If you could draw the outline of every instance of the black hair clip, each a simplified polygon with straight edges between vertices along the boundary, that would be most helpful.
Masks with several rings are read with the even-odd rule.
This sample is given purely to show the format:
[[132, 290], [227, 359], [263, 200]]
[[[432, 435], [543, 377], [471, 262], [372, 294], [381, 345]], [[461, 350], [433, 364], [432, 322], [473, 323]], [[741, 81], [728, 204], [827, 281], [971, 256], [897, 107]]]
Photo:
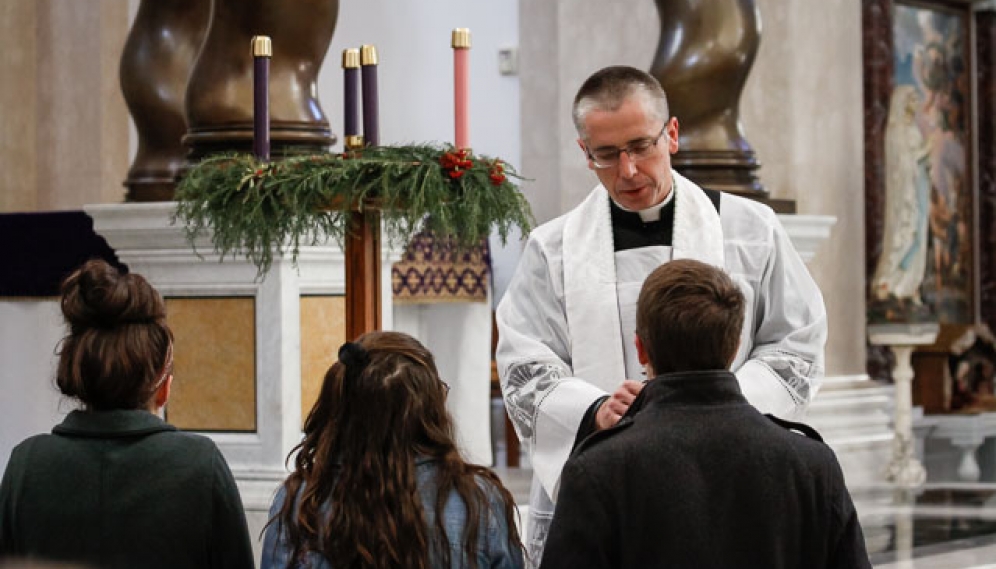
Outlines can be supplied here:
[[369, 354], [363, 347], [356, 343], [352, 342], [346, 342], [340, 348], [338, 354], [339, 361], [346, 366], [348, 373], [352, 373], [358, 375], [366, 367], [370, 360]]

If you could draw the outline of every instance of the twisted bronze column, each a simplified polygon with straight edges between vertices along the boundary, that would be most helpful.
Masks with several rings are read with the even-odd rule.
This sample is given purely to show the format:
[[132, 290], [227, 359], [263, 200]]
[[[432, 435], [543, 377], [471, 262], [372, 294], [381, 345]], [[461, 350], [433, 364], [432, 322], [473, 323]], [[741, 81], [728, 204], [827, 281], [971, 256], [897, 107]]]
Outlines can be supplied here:
[[204, 38], [210, 13], [210, 3], [202, 0], [142, 0], [123, 50], [119, 70], [119, 80], [124, 98], [137, 130], [137, 153], [124, 183], [127, 188], [126, 201], [139, 202], [172, 200], [175, 176], [185, 162], [185, 150], [180, 140], [187, 130], [183, 107], [188, 77]]
[[655, 0], [661, 23], [661, 38], [650, 70], [667, 92], [671, 112], [679, 121], [679, 152], [671, 159], [675, 169], [704, 187], [752, 197], [768, 197], [755, 172], [760, 166], [746, 137], [739, 116], [739, 100], [759, 46], [761, 30], [759, 14], [755, 0]]
[[317, 97], [316, 80], [333, 35], [338, 16], [339, 0], [297, 0], [290, 2], [275, 0], [213, 0], [211, 18], [204, 45], [192, 71], [186, 93], [186, 114], [188, 130], [183, 142], [189, 149], [188, 159], [196, 160], [215, 152], [234, 150], [251, 151], [253, 135], [253, 59], [250, 51], [251, 39], [258, 35], [270, 36], [273, 52], [270, 70], [270, 130], [271, 152], [276, 157], [290, 153], [325, 151], [336, 141]]

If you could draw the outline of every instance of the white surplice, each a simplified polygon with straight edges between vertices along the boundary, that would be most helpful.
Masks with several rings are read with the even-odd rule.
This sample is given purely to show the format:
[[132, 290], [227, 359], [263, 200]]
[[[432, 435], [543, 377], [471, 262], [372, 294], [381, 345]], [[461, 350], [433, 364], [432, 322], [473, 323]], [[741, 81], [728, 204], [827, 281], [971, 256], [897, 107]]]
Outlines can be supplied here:
[[613, 392], [624, 379], [642, 379], [632, 346], [634, 336], [636, 296], [643, 279], [659, 265], [672, 259], [691, 258], [724, 268], [745, 293], [746, 311], [739, 351], [732, 366], [746, 398], [761, 411], [789, 418], [799, 417], [815, 394], [823, 374], [826, 315], [821, 293], [773, 212], [767, 206], [728, 194], [721, 194], [719, 211], [699, 187], [672, 171], [675, 181], [675, 207], [672, 245], [615, 252], [608, 192], [599, 184], [576, 209], [535, 229], [530, 236], [514, 276], [498, 308], [499, 345], [496, 354], [506, 407], [530, 457], [534, 471], [525, 544], [532, 564], [538, 564], [552, 514], [561, 469], [568, 458], [584, 414], [596, 399]]

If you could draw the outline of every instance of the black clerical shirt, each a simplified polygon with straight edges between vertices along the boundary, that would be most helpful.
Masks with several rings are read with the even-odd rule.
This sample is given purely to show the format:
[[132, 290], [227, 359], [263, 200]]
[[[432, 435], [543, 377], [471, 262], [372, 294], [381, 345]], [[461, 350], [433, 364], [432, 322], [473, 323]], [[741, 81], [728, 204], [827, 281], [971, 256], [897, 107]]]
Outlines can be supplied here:
[[[616, 252], [650, 246], [672, 246], [675, 200], [671, 199], [661, 208], [659, 220], [653, 221], [644, 221], [638, 212], [627, 211], [618, 206], [614, 201], [610, 199], [610, 207], [614, 246]], [[720, 192], [712, 190], [703, 190], [712, 202], [718, 213], [720, 207]]]

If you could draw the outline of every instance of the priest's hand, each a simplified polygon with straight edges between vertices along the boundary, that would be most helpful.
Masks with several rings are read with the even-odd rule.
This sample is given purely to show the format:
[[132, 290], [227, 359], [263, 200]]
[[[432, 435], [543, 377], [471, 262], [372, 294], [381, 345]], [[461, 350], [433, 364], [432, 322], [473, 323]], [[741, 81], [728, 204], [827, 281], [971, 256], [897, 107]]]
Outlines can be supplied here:
[[636, 397], [640, 392], [644, 386], [643, 382], [631, 380], [625, 380], [608, 399], [605, 400], [599, 408], [596, 414], [596, 422], [598, 430], [603, 430], [615, 425], [626, 412]]

